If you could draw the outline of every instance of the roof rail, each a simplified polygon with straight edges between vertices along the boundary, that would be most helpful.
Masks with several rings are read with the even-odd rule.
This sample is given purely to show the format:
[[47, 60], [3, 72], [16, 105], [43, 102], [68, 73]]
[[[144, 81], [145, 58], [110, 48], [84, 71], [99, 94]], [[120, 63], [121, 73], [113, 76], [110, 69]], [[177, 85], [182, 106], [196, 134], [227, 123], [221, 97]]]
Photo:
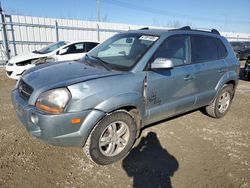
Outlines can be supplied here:
[[220, 35], [219, 31], [215, 29], [211, 28], [213, 29], [200, 28], [197, 28], [193, 30], [204, 32], [208, 32]]
[[215, 29], [212, 29], [211, 32], [216, 34], [220, 35], [219, 31]]
[[186, 26], [179, 28], [179, 30], [191, 30], [191, 27], [189, 26]]
[[186, 30], [195, 31], [207, 32], [216, 34], [220, 35], [219, 31], [215, 29], [210, 29], [212, 30], [208, 29], [191, 29], [191, 27], [189, 26], [185, 26], [177, 29], [173, 29], [169, 30], [171, 31]]
[[140, 28], [139, 30], [149, 30], [149, 27], [142, 27], [144, 28]]

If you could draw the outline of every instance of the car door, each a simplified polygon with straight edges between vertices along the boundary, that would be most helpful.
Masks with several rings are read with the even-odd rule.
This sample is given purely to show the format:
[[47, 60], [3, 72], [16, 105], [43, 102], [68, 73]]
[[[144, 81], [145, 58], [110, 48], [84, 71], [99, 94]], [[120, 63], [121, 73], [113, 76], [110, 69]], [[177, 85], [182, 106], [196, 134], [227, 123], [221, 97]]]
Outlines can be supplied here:
[[191, 61], [195, 66], [195, 74], [196, 80], [194, 90], [195, 88], [196, 102], [195, 107], [200, 107], [208, 104], [213, 99], [216, 94], [216, 87], [221, 78], [226, 74], [227, 70], [227, 63], [224, 59], [227, 54], [226, 48], [220, 40], [214, 37], [203, 35], [191, 35], [191, 48], [192, 54]]
[[57, 56], [58, 61], [65, 61], [74, 60], [78, 60], [84, 57], [85, 53], [86, 53], [85, 46], [85, 42], [78, 42], [80, 43], [75, 43], [68, 46], [64, 48], [66, 51], [65, 53], [61, 54], [58, 53]]
[[173, 63], [174, 67], [170, 69], [151, 69], [147, 71], [146, 82], [146, 109], [148, 116], [147, 120], [147, 124], [158, 121], [179, 113], [192, 109], [193, 105], [195, 101], [194, 90], [194, 69], [192, 64], [189, 64], [190, 60], [190, 43], [189, 36], [178, 35], [172, 36], [166, 39], [156, 52], [150, 61], [151, 64], [155, 59], [160, 58], [165, 58], [171, 60]]

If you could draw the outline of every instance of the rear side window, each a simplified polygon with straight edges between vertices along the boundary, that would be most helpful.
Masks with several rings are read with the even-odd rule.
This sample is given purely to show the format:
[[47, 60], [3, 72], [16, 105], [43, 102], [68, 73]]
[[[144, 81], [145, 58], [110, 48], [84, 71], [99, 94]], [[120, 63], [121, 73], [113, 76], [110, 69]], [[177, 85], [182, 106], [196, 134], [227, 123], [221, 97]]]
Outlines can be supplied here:
[[216, 60], [224, 58], [227, 54], [226, 48], [225, 47], [221, 40], [213, 37], [203, 36], [192, 36], [191, 39], [191, 44], [192, 58], [192, 62], [194, 63], [198, 63], [203, 62]]
[[87, 42], [85, 45], [86, 45], [86, 52], [90, 51], [92, 49], [98, 45], [98, 43]]
[[67, 52], [64, 54], [69, 54], [80, 53], [84, 53], [85, 51], [85, 44], [83, 43], [74, 43], [76, 44], [72, 44], [67, 47], [66, 46]]
[[221, 59], [226, 57], [227, 56], [227, 52], [226, 48], [220, 39], [215, 38], [212, 40], [214, 40], [216, 44], [218, 49], [219, 55], [218, 59]]

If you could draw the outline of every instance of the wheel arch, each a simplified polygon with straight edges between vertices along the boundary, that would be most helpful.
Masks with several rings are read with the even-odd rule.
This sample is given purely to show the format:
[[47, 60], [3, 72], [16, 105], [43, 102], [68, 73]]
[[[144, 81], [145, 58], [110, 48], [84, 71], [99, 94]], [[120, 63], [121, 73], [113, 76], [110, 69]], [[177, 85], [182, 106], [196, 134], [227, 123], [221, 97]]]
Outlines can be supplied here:
[[142, 127], [142, 118], [140, 110], [135, 106], [125, 106], [121, 107], [112, 111], [111, 114], [113, 111], [124, 110], [130, 114], [133, 118], [135, 121], [137, 131], [136, 136], [137, 139], [140, 135], [140, 131]]
[[231, 71], [229, 72], [222, 77], [216, 86], [215, 91], [216, 89], [216, 94], [214, 98], [216, 98], [216, 97], [219, 93], [221, 89], [222, 89], [224, 85], [230, 85], [230, 83], [233, 87], [233, 91], [234, 93], [238, 83], [238, 77], [239, 77], [236, 73], [235, 71]]
[[[136, 93], [127, 93], [121, 95], [115, 96], [107, 99], [103, 101], [94, 108], [92, 112], [93, 114], [88, 119], [89, 121], [86, 126], [82, 124], [82, 131], [87, 131], [87, 137], [89, 137], [96, 126], [105, 116], [119, 110], [123, 110], [127, 112], [134, 118], [136, 126], [137, 131], [136, 136], [138, 138], [140, 134], [140, 130], [142, 126], [142, 118], [144, 115], [145, 111], [143, 99]], [[86, 144], [87, 139], [82, 140], [82, 145]], [[93, 116], [95, 120], [97, 121], [93, 121]]]

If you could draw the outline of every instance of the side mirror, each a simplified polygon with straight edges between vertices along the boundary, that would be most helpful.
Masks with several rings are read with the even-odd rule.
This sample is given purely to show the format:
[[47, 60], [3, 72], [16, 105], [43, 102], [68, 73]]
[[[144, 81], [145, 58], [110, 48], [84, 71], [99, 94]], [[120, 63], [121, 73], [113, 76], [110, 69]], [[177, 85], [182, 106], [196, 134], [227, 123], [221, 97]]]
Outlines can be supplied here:
[[60, 49], [58, 52], [59, 55], [62, 55], [66, 53], [68, 49], [69, 48], [62, 48], [64, 49]]
[[170, 69], [174, 67], [173, 63], [171, 59], [163, 58], [156, 58], [152, 64], [151, 63], [151, 68], [154, 69]]

